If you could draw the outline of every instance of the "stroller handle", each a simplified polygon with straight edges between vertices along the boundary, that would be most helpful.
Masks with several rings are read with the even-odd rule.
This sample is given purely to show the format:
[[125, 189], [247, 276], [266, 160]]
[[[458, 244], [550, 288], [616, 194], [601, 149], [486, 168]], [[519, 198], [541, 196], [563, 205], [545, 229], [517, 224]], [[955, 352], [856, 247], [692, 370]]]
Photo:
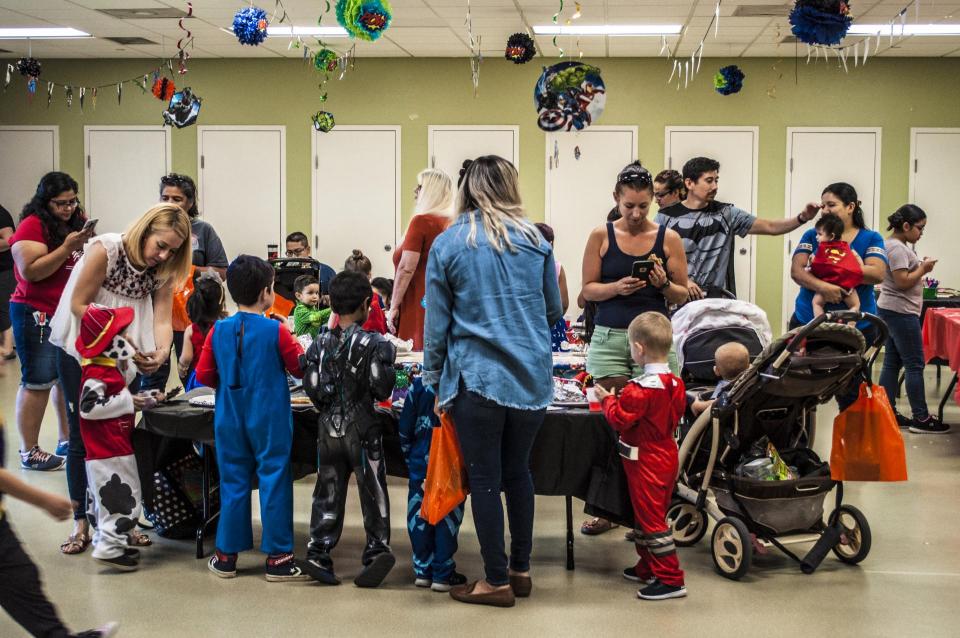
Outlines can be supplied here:
[[887, 341], [889, 330], [885, 322], [878, 316], [872, 313], [844, 310], [846, 311], [831, 311], [817, 317], [812, 321], [800, 328], [783, 353], [778, 359], [775, 367], [779, 367], [780, 363], [798, 350], [806, 338], [822, 324], [829, 322], [857, 322], [866, 321], [876, 328], [876, 335], [873, 342], [869, 344], [865, 353], [866, 359], [864, 370], [866, 377], [870, 380], [872, 367], [882, 347]]

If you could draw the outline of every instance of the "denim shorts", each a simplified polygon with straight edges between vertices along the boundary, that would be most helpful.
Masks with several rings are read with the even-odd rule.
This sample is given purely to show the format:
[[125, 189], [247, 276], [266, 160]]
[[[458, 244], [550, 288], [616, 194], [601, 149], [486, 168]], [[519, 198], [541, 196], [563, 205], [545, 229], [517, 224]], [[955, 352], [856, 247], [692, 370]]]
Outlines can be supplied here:
[[51, 331], [49, 324], [52, 318], [52, 314], [47, 315], [45, 325], [39, 326], [34, 315], [35, 309], [27, 304], [16, 302], [10, 302], [10, 310], [15, 343], [21, 367], [21, 386], [33, 390], [48, 390], [58, 382], [58, 357], [61, 349], [49, 341]]
[[[587, 371], [596, 379], [618, 376], [633, 378], [643, 375], [643, 367], [636, 364], [632, 359], [626, 329], [616, 329], [597, 325], [595, 329], [591, 341], [586, 364]], [[672, 346], [667, 360], [672, 371], [678, 375], [678, 362], [675, 351]]]

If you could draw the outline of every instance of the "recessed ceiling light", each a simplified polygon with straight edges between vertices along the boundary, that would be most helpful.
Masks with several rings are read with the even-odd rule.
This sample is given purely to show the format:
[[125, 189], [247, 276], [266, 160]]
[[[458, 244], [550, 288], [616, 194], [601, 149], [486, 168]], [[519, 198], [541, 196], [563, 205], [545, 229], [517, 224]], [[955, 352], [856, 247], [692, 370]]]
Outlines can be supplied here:
[[0, 28], [0, 39], [63, 39], [86, 38], [92, 37], [90, 34], [73, 28]]
[[854, 24], [849, 28], [848, 35], [872, 35], [897, 36], [901, 35], [908, 36], [939, 36], [960, 35], [960, 24], [908, 24], [904, 25], [896, 24]]
[[675, 35], [681, 33], [682, 25], [676, 24], [666, 24], [664, 25], [574, 25], [566, 26], [544, 25], [537, 25], [533, 27], [534, 33], [541, 35], [569, 35], [592, 36], [650, 36]]

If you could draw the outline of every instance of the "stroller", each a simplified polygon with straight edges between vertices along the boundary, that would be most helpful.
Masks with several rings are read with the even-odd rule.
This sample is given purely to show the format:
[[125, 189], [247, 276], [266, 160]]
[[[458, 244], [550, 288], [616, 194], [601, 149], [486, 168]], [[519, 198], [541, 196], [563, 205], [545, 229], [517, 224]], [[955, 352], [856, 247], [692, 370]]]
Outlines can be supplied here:
[[[857, 508], [842, 503], [842, 483], [831, 480], [828, 463], [821, 461], [813, 451], [816, 407], [834, 398], [862, 375], [869, 377], [870, 369], [887, 337], [887, 327], [881, 319], [868, 313], [829, 312], [771, 342], [727, 388], [726, 396], [694, 421], [682, 438], [679, 454], [679, 478], [667, 517], [677, 546], [695, 545], [707, 532], [707, 515], [715, 521], [711, 544], [713, 561], [718, 572], [729, 579], [740, 579], [750, 568], [754, 547], [775, 547], [800, 563], [803, 573], [812, 573], [831, 549], [841, 561], [856, 565], [868, 555], [872, 540], [867, 520]], [[796, 468], [797, 478], [789, 480], [764, 480], [749, 478], [738, 471], [744, 454], [764, 438], [774, 445], [785, 463]], [[878, 328], [876, 342], [867, 345], [862, 332], [844, 322], [867, 320]], [[836, 487], [836, 504], [825, 524], [823, 520], [825, 497]], [[802, 559], [787, 549], [787, 545], [813, 542], [812, 547]]]

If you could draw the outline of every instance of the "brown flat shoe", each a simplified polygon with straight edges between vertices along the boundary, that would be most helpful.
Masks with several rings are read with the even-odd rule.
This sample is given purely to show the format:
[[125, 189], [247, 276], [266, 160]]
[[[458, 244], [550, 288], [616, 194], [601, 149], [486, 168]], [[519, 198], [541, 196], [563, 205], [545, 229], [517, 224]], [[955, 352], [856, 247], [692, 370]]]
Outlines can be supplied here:
[[530, 576], [510, 575], [509, 578], [511, 588], [515, 596], [519, 598], [525, 598], [530, 596], [532, 589], [532, 580]]
[[469, 584], [453, 587], [450, 591], [451, 598], [460, 602], [493, 606], [498, 607], [513, 607], [515, 604], [515, 596], [513, 590], [510, 588], [499, 589], [488, 593], [473, 593], [478, 581]]

